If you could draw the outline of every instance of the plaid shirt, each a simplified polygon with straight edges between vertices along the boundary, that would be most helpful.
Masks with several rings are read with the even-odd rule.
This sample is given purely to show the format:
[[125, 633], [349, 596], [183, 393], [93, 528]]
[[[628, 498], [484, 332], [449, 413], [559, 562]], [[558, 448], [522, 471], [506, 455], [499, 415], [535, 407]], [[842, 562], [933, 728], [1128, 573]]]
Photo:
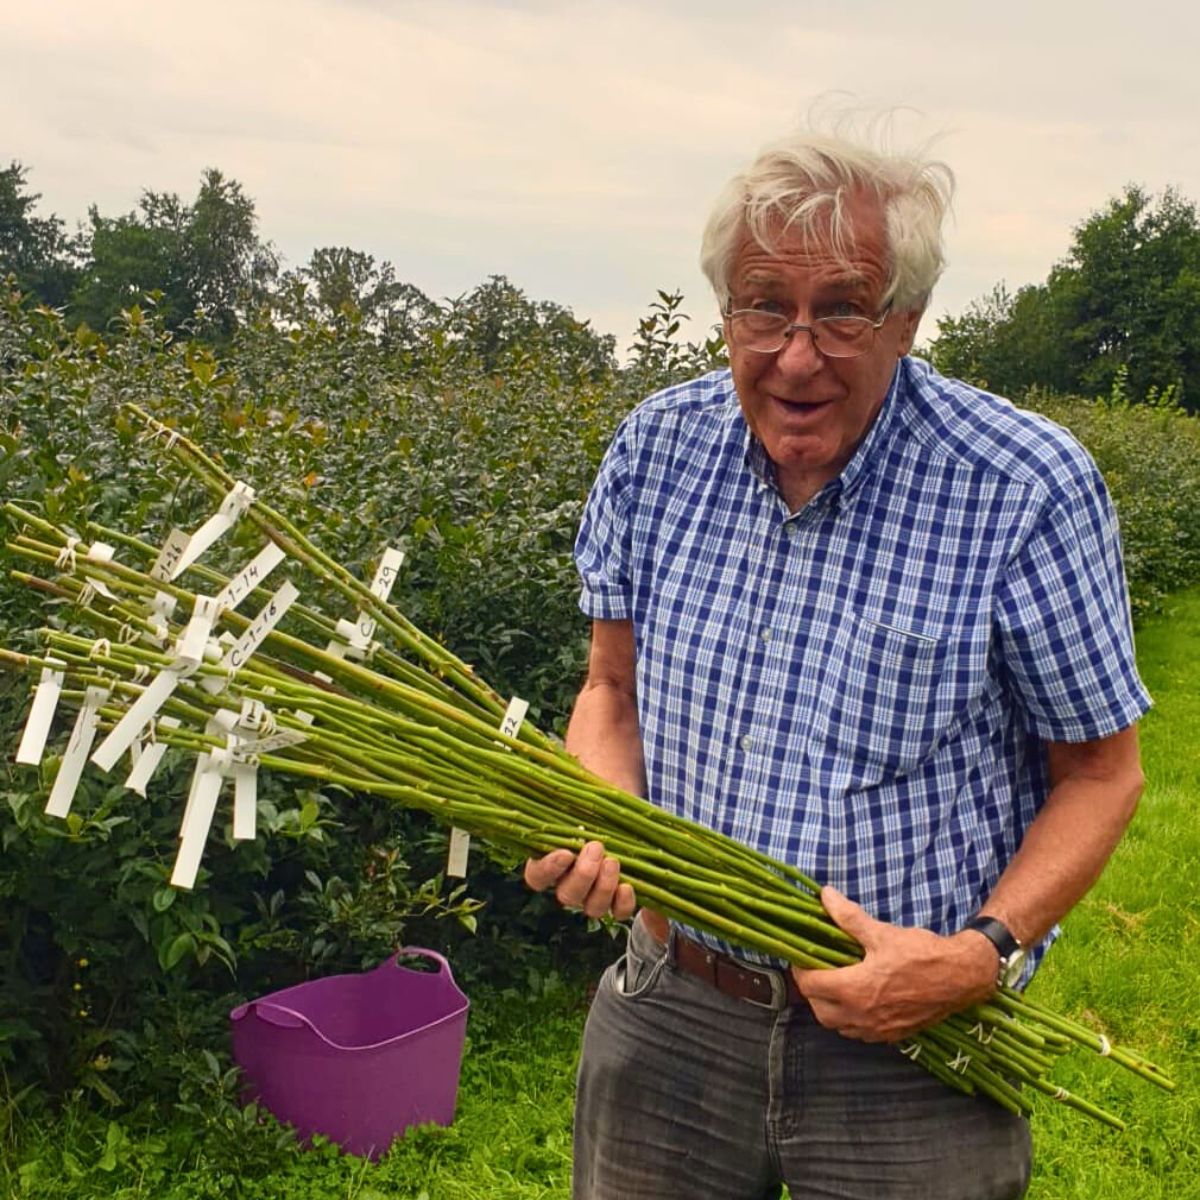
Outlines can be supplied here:
[[[1108, 736], [1136, 722], [1150, 704], [1136, 671], [1116, 518], [1092, 459], [1066, 431], [999, 398], [942, 377], [921, 360], [902, 359], [880, 414], [846, 468], [795, 515], [775, 488], [771, 464], [744, 422], [728, 370], [664, 391], [645, 401], [621, 425], [599, 471], [576, 544], [584, 613], [593, 618], [632, 620], [635, 633], [638, 705], [650, 800], [665, 809], [713, 828], [831, 883], [883, 921], [955, 932], [985, 901], [1049, 792], [1043, 739], [1076, 742]], [[690, 931], [714, 947], [720, 940]]]

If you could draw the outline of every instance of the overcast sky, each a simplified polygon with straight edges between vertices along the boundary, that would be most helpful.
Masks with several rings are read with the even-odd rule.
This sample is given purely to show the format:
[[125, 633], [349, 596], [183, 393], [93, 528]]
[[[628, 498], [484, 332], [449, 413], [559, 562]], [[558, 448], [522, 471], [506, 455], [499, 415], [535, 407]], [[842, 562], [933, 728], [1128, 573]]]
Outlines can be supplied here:
[[727, 177], [827, 92], [845, 92], [861, 106], [915, 108], [897, 124], [901, 142], [943, 132], [938, 152], [958, 174], [957, 216], [949, 232], [950, 263], [929, 315], [955, 314], [1002, 279], [1014, 287], [1041, 280], [1069, 246], [1072, 227], [1132, 181], [1158, 192], [1170, 184], [1200, 202], [1200, 10], [1191, 2], [909, 0], [908, 4], [710, 0], [620, 2], [410, 3], [403, 0], [161, 0], [142, 5], [0, 0], [0, 162], [22, 161], [42, 204], [74, 226], [92, 202], [110, 217], [132, 209], [144, 187], [194, 197], [202, 169], [212, 165], [240, 181], [256, 203], [261, 231], [295, 267], [317, 246], [348, 245], [394, 263], [398, 276], [437, 298], [463, 293], [492, 274], [503, 274], [533, 297], [563, 303], [625, 345], [657, 289], [683, 289], [694, 318], [714, 321], [713, 301], [696, 265], [698, 237], [710, 203]]

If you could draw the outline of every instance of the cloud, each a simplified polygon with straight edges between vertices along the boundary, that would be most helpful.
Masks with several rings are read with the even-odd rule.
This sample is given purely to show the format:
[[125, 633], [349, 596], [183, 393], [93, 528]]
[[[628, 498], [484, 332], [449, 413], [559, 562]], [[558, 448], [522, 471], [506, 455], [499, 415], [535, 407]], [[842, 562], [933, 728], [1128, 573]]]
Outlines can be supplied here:
[[318, 245], [347, 244], [395, 262], [399, 274], [435, 295], [457, 294], [496, 272], [626, 338], [658, 288], [685, 288], [689, 308], [708, 324], [710, 298], [696, 266], [698, 232], [719, 185], [764, 141], [790, 126], [819, 94], [843, 90], [874, 106], [910, 105], [922, 115], [900, 115], [899, 130], [917, 136], [948, 130], [939, 148], [960, 177], [956, 222], [948, 235], [951, 263], [931, 313], [954, 312], [1003, 278], [1013, 286], [1040, 279], [1067, 249], [1071, 228], [1131, 180], [1200, 197], [1200, 164], [1193, 150], [1200, 89], [1188, 50], [1200, 28], [1195, 10], [1171, 8], [1170, 24], [1155, 19], [1155, 0], [1131, 9], [1102, 0], [1041, 5], [1013, 0], [1002, 10], [939, 0], [908, 4], [718, 3], [411, 3], [380, 0], [212, 0], [202, 8], [172, 0], [130, 10], [45, 0], [0, 14], [0, 100], [7, 114], [5, 154], [25, 162], [48, 210], [74, 221], [95, 201], [104, 213], [127, 211], [143, 187], [194, 195], [203, 167], [218, 166], [255, 197], [263, 231], [297, 264]]

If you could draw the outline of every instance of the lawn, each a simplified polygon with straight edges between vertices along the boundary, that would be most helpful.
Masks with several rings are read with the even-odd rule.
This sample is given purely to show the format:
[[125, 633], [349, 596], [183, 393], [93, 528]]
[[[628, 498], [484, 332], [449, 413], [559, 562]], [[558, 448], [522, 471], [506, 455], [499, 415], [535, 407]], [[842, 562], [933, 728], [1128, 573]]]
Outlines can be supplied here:
[[[1136, 1045], [1167, 1069], [1181, 1085], [1170, 1097], [1079, 1051], [1057, 1069], [1057, 1081], [1127, 1118], [1129, 1130], [1119, 1135], [1040, 1097], [1034, 1120], [1036, 1167], [1032, 1200], [1182, 1200], [1200, 1196], [1199, 1004], [1200, 952], [1200, 826], [1193, 812], [1200, 776], [1200, 592], [1175, 596], [1165, 616], [1145, 626], [1138, 639], [1142, 672], [1157, 702], [1141, 729], [1148, 788], [1135, 822], [1101, 881], [1067, 921], [1062, 938], [1033, 985], [1038, 999], [1088, 1020], [1114, 1040]], [[475, 995], [456, 1122], [451, 1128], [419, 1130], [399, 1142], [379, 1165], [340, 1155], [330, 1146], [300, 1152], [277, 1127], [248, 1119], [228, 1101], [237, 1084], [212, 1060], [206, 1095], [199, 1097], [193, 1114], [162, 1128], [145, 1109], [112, 1119], [79, 1100], [56, 1118], [24, 1115], [29, 1105], [0, 1091], [0, 1195], [78, 1200], [99, 1197], [193, 1200], [208, 1197], [380, 1200], [551, 1200], [569, 1195], [571, 1097], [576, 1048], [585, 1008], [582, 985], [549, 980], [537, 995]]]
[[1031, 1196], [1039, 1200], [1180, 1200], [1200, 1196], [1200, 1068], [1200, 826], [1195, 811], [1200, 789], [1200, 593], [1174, 596], [1166, 616], [1146, 625], [1137, 639], [1141, 672], [1157, 703], [1140, 727], [1147, 786], [1138, 815], [1098, 884], [1069, 917], [1060, 940], [1034, 984], [1041, 1001], [1088, 1018], [1111, 1037], [1137, 1046], [1170, 1072], [1181, 1087], [1170, 1097], [1085, 1057], [1058, 1069], [1061, 1085], [1096, 1097], [1104, 1106], [1126, 1115], [1130, 1128], [1122, 1136], [1081, 1120], [1047, 1100], [1039, 1105], [1034, 1124], [1037, 1165]]

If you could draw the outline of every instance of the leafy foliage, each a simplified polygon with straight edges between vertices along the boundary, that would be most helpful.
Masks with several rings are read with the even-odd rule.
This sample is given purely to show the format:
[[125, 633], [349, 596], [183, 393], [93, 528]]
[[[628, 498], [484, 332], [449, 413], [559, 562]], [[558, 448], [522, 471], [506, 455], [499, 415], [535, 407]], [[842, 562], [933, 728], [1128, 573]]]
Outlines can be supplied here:
[[[611, 348], [558, 306], [531, 304], [504, 280], [493, 280], [472, 298], [426, 311], [429, 327], [417, 354], [375, 333], [354, 313], [302, 305], [288, 326], [265, 309], [238, 330], [222, 353], [175, 337], [163, 312], [131, 305], [102, 337], [8, 292], [0, 316], [0, 477], [6, 495], [84, 533], [87, 521], [158, 544], [171, 525], [194, 528], [213, 507], [190, 483], [163, 473], [162, 462], [116, 414], [121, 400], [136, 400], [222, 453], [231, 470], [257, 485], [351, 569], [366, 576], [385, 542], [405, 546], [411, 563], [395, 593], [406, 612], [482, 668], [494, 683], [532, 699], [534, 719], [560, 728], [580, 679], [587, 643], [569, 554], [575, 525], [599, 456], [628, 402], [606, 357]], [[446, 838], [422, 819], [343, 792], [295, 790], [263, 778], [261, 838], [235, 850], [226, 829], [216, 833], [198, 891], [178, 894], [166, 886], [189, 764], [171, 757], [144, 804], [89, 770], [67, 824], [40, 815], [53, 769], [0, 768], [0, 903], [8, 918], [0, 934], [0, 1066], [61, 1091], [86, 1087], [111, 1103], [131, 1101], [148, 1086], [134, 1056], [117, 1050], [145, 1021], [189, 995], [256, 994], [305, 976], [376, 963], [404, 939], [453, 951], [461, 972], [519, 979], [566, 939], [580, 943], [581, 929], [520, 886], [508, 863], [489, 865], [479, 855], [466, 888], [442, 880]], [[24, 644], [45, 618], [42, 597], [7, 577], [0, 584], [0, 641]], [[7, 676], [0, 686], [1, 751], [10, 756], [27, 702], [26, 681]], [[225, 566], [246, 560], [255, 544], [234, 535], [223, 549]], [[50, 609], [52, 623], [70, 626], [71, 611]]]
[[[681, 296], [660, 292], [640, 328], [632, 363], [617, 369], [610, 343], [559, 306], [531, 301], [501, 277], [446, 305], [393, 287], [394, 279], [366, 261], [331, 253], [292, 288], [288, 307], [262, 305], [245, 313], [220, 348], [177, 335], [165, 308], [127, 304], [101, 335], [8, 289], [0, 295], [0, 487], [4, 495], [84, 533], [88, 521], [158, 544], [169, 527], [195, 528], [213, 503], [178, 476], [117, 416], [121, 401], [134, 400], [209, 448], [361, 578], [368, 576], [384, 543], [400, 544], [409, 556], [394, 596], [401, 608], [503, 690], [530, 699], [532, 720], [561, 732], [584, 668], [588, 630], [578, 611], [571, 549], [579, 514], [601, 455], [621, 417], [645, 391], [720, 365], [720, 339], [696, 345], [681, 341]], [[189, 764], [172, 759], [144, 804], [89, 772], [70, 823], [50, 822], [40, 815], [52, 767], [0, 769], [0, 1062], [11, 1078], [130, 1104], [159, 1086], [145, 1064], [176, 1043], [161, 1014], [261, 993], [306, 975], [366, 966], [405, 940], [451, 951], [460, 973], [501, 983], [546, 974], [553, 956], [579, 961], [606, 951], [542, 898], [527, 894], [510, 868], [477, 855], [465, 890], [442, 879], [446, 837], [422, 819], [334, 790], [297, 790], [263, 779], [263, 834], [236, 849], [224, 828], [215, 832], [199, 890], [178, 895], [165, 886]], [[1134, 407], [1117, 388], [1102, 405], [1038, 395], [1037, 404], [1079, 433], [1107, 471], [1123, 517], [1137, 609], [1148, 612], [1168, 589], [1200, 576], [1197, 422], [1168, 403]], [[42, 596], [8, 577], [0, 581], [0, 642], [33, 647], [27, 634], [48, 619]], [[28, 700], [27, 682], [0, 676], [0, 741], [8, 763]], [[256, 545], [233, 534], [210, 561], [217, 566], [244, 562]], [[155, 210], [155, 228], [176, 220], [166, 203]], [[50, 622], [70, 626], [70, 609], [50, 609]]]
[[176, 194], [144, 191], [137, 211], [115, 218], [102, 217], [94, 205], [90, 211], [87, 260], [71, 297], [72, 318], [101, 330], [144, 295], [154, 294], [163, 320], [170, 329], [188, 328], [209, 339], [226, 340], [237, 325], [245, 306], [263, 297], [265, 285], [274, 279], [279, 265], [272, 249], [258, 240], [254, 204], [236, 181], [227, 179], [216, 169], [205, 170], [197, 197], [191, 205], [184, 204]]
[[1033, 386], [1080, 395], [1107, 395], [1120, 378], [1128, 394], [1139, 398], [1173, 391], [1193, 411], [1200, 410], [1200, 222], [1195, 205], [1170, 188], [1157, 200], [1134, 185], [1076, 228], [1070, 251], [1043, 284], [1026, 286], [1011, 295], [1001, 284], [960, 317], [944, 319], [930, 349], [939, 370], [1016, 397]]
[[11, 275], [22, 290], [36, 294], [47, 304], [60, 305], [66, 302], [76, 281], [78, 246], [65, 234], [63, 222], [56, 216], [38, 217], [32, 213], [39, 196], [26, 191], [27, 171], [19, 162], [14, 162], [0, 172], [0, 280]]
[[1070, 429], [1093, 455], [1114, 498], [1118, 510], [1135, 619], [1161, 610], [1170, 592], [1200, 581], [1200, 419], [1187, 414], [1167, 396], [1136, 404], [1124, 389], [1125, 371], [1120, 371], [1107, 397], [1091, 401], [1034, 390], [1026, 396], [1026, 404]]

